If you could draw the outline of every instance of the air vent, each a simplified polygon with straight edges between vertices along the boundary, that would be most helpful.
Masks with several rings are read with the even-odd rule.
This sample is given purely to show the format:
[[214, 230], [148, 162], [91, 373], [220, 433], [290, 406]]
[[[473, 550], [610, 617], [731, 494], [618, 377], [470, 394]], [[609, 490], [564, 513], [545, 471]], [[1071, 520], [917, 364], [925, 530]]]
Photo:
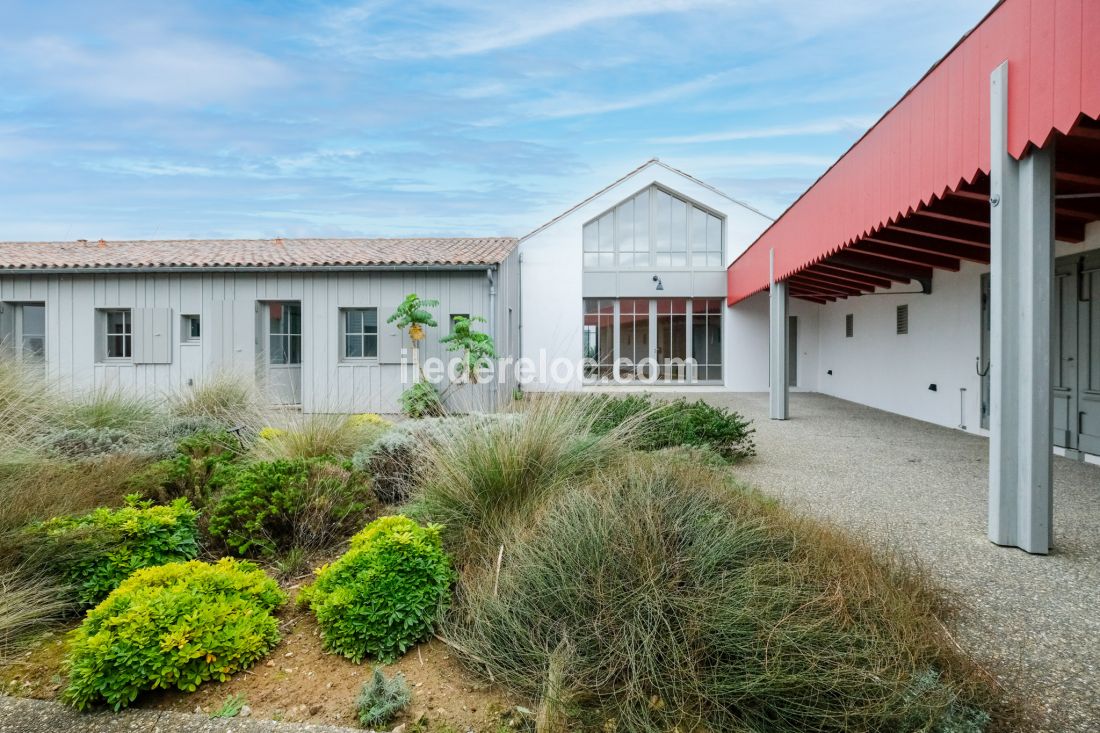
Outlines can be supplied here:
[[845, 336], [849, 338], [853, 337], [854, 329], [854, 314], [847, 314], [845, 318]]
[[909, 328], [909, 319], [908, 304], [898, 305], [896, 311], [896, 333], [899, 335], [903, 335], [908, 334]]

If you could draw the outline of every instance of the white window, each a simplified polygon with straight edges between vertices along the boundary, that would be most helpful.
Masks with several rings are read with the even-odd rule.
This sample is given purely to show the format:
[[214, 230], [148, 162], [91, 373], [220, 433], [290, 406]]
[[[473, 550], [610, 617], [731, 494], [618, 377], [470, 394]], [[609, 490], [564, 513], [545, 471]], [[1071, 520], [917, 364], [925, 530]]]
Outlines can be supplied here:
[[672, 267], [722, 267], [724, 258], [723, 219], [713, 213], [655, 186], [651, 186], [583, 226], [584, 267], [589, 268], [625, 268]]
[[181, 341], [184, 343], [198, 343], [201, 338], [201, 327], [200, 316], [196, 315], [183, 315], [181, 318]]
[[359, 359], [376, 359], [378, 355], [378, 337], [377, 308], [348, 308], [342, 310], [343, 346], [342, 358], [350, 360]]
[[130, 309], [107, 309], [102, 311], [103, 318], [105, 354], [106, 359], [132, 359], [132, 315]]

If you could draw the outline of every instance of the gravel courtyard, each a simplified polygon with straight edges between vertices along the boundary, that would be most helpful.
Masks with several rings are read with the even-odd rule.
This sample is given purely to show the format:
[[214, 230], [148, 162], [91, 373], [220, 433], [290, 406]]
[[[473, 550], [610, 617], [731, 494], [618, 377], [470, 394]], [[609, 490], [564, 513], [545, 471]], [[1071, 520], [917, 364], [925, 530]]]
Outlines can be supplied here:
[[966, 606], [959, 642], [981, 659], [995, 662], [1006, 686], [1022, 690], [1046, 709], [1045, 731], [1097, 731], [1100, 719], [1100, 467], [1059, 458], [1055, 460], [1055, 552], [1044, 557], [993, 545], [986, 538], [987, 440], [819, 394], [792, 394], [789, 422], [768, 420], [766, 394], [711, 393], [687, 396], [738, 410], [755, 421], [758, 457], [735, 470], [744, 480], [804, 510], [835, 521], [920, 558], [944, 584], [960, 593]]

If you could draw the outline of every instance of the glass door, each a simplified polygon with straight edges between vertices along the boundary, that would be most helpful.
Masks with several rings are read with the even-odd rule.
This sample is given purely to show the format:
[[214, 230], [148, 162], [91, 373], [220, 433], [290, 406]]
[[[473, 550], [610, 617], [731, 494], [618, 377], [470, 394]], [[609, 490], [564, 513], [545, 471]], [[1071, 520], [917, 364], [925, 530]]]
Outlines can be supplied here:
[[275, 404], [296, 405], [301, 403], [302, 326], [301, 303], [296, 301], [266, 302], [263, 321], [265, 332], [263, 343], [265, 347], [266, 385], [270, 397]]

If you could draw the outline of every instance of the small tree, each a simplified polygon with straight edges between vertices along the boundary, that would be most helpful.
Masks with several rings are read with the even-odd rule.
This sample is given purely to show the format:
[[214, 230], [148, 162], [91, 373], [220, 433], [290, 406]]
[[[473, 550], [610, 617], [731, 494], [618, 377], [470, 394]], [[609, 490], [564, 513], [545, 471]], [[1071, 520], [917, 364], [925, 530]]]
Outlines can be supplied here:
[[473, 330], [472, 324], [476, 322], [487, 322], [485, 318], [477, 316], [470, 318], [463, 316], [454, 316], [451, 334], [439, 340], [447, 345], [448, 351], [463, 351], [462, 373], [473, 383], [477, 383], [477, 371], [491, 360], [497, 356], [493, 339], [489, 334]]
[[418, 343], [425, 337], [424, 327], [437, 327], [437, 323], [428, 309], [439, 306], [438, 301], [433, 299], [421, 299], [416, 293], [411, 293], [400, 303], [392, 315], [387, 319], [387, 323], [395, 324], [402, 332], [407, 328], [412, 345], [413, 359], [419, 372], [422, 372], [420, 364]]

